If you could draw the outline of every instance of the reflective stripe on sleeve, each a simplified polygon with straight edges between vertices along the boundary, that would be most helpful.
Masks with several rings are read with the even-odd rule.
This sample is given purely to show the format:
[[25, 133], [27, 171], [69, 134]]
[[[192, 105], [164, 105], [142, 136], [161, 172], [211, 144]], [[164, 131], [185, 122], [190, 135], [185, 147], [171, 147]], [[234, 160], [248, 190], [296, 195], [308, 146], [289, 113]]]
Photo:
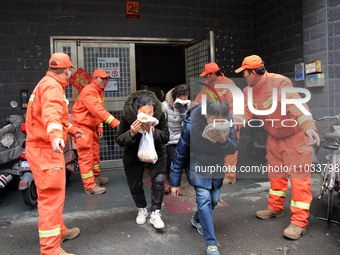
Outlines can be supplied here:
[[110, 124], [114, 118], [112, 115], [105, 121], [107, 124]]
[[271, 195], [282, 197], [285, 197], [286, 195], [286, 193], [282, 191], [276, 190], [274, 190], [270, 189], [269, 192], [270, 196]]
[[291, 200], [291, 206], [296, 208], [308, 210], [310, 209], [310, 204], [302, 202], [295, 201]]
[[47, 135], [52, 129], [56, 129], [62, 131], [62, 125], [57, 123], [51, 123], [47, 128]]
[[61, 231], [60, 232], [60, 227], [57, 228], [49, 230], [39, 230], [39, 237], [42, 238], [46, 238], [48, 237], [60, 235]]
[[32, 93], [29, 99], [29, 101], [32, 101], [33, 102], [35, 98], [35, 95], [33, 94]]
[[309, 120], [313, 120], [314, 119], [310, 116], [304, 115], [300, 117], [300, 119], [299, 117], [297, 121], [300, 127], [301, 127], [304, 122]]

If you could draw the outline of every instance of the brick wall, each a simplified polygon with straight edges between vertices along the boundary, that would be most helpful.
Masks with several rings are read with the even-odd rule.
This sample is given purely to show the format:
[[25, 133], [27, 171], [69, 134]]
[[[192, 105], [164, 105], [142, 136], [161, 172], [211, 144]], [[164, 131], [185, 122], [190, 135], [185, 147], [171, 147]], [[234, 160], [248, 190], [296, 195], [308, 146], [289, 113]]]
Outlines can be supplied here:
[[339, 1], [333, 0], [321, 0], [317, 1], [307, 0], [303, 0], [303, 7], [304, 49], [304, 61], [305, 63], [319, 59], [322, 63], [322, 67], [325, 77], [325, 87], [311, 88], [312, 98], [309, 105], [311, 106], [314, 116], [317, 117], [328, 115], [340, 114], [340, 104], [338, 99], [340, 95], [339, 83], [340, 73], [340, 55], [339, 51], [340, 47], [340, 8]]
[[50, 55], [50, 36], [88, 36], [121, 37], [188, 38], [196, 39], [208, 36], [209, 30], [216, 30], [218, 38], [223, 39], [216, 52], [222, 52], [224, 56], [219, 56], [224, 67], [234, 71], [234, 65], [225, 64], [230, 62], [241, 63], [244, 53], [249, 47], [247, 41], [251, 40], [251, 21], [249, 17], [250, 7], [247, 0], [202, 0], [198, 1], [184, 0], [141, 0], [140, 20], [130, 20], [126, 18], [125, 9], [125, 1], [93, 0], [74, 0], [70, 1], [62, 0], [55, 1], [37, 0], [33, 1], [27, 0], [2, 0], [0, 12], [0, 34], [1, 38], [0, 53], [0, 117], [6, 115], [9, 111], [9, 101], [14, 99], [19, 101], [19, 89], [28, 89], [30, 93], [36, 84], [46, 71], [47, 62]]
[[260, 55], [265, 62], [268, 71], [282, 74], [290, 77], [294, 77], [294, 64], [303, 61], [303, 41], [302, 18], [302, 2], [300, 1], [289, 0], [283, 1], [270, 0], [268, 1], [254, 1], [252, 6], [253, 12], [253, 18], [254, 50], [252, 53]]

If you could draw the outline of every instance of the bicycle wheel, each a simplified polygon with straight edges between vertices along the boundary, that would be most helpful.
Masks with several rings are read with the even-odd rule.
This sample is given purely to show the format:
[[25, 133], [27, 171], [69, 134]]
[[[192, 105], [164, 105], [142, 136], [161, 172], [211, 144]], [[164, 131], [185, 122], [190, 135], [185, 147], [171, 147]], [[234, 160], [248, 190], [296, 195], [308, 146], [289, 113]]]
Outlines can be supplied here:
[[328, 223], [330, 223], [332, 219], [333, 213], [333, 190], [329, 190], [328, 192], [328, 196], [327, 211], [327, 219]]

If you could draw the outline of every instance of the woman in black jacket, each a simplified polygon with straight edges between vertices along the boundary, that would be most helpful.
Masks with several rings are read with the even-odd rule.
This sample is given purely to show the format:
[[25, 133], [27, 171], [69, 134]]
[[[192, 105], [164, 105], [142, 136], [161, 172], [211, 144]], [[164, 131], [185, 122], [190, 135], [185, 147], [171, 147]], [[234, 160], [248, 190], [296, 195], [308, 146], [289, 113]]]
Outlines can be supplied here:
[[[165, 145], [169, 139], [169, 131], [161, 105], [154, 93], [147, 90], [141, 90], [133, 93], [127, 98], [124, 104], [124, 110], [118, 130], [117, 135], [117, 143], [124, 148], [123, 162], [126, 175], [131, 194], [138, 209], [138, 214], [136, 220], [136, 224], [144, 224], [148, 216], [147, 206], [143, 186], [143, 179], [144, 169], [146, 168], [150, 171], [152, 184], [151, 191], [151, 213], [150, 222], [156, 229], [164, 228], [165, 225], [161, 218], [160, 212], [164, 194], [164, 181], [166, 169], [166, 152]], [[140, 128], [146, 131], [152, 130], [154, 141], [155, 149], [157, 153], [158, 159], [155, 163], [145, 163], [140, 161], [137, 155], [140, 141], [143, 134], [139, 132]], [[142, 112], [154, 117], [160, 122], [155, 126], [148, 125], [137, 119], [137, 115]]]

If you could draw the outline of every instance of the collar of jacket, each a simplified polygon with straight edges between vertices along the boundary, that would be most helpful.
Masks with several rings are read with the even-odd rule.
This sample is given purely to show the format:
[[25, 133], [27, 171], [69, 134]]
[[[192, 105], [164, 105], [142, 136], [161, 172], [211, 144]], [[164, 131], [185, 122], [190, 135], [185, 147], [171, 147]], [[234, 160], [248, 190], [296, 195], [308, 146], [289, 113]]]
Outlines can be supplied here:
[[256, 94], [258, 93], [262, 93], [263, 88], [264, 88], [269, 84], [268, 81], [269, 77], [269, 73], [266, 71], [258, 81], [255, 85], [255, 86], [251, 87], [253, 88], [253, 92]]
[[173, 106], [174, 102], [172, 97], [172, 93], [173, 89], [169, 90], [171, 91], [168, 91], [165, 97], [165, 101], [166, 101], [169, 107], [173, 109]]
[[92, 81], [88, 86], [94, 87], [99, 93], [104, 93], [104, 90], [100, 88]]
[[141, 95], [145, 94], [153, 98], [156, 103], [156, 106], [154, 110], [154, 117], [160, 120], [161, 115], [163, 114], [162, 107], [160, 102], [152, 91], [146, 90], [139, 90], [129, 95], [124, 104], [124, 116], [128, 123], [132, 123], [136, 120], [137, 116], [137, 112], [133, 109], [133, 104], [136, 98], [141, 96]]
[[54, 79], [63, 87], [64, 90], [65, 88], [69, 83], [62, 77], [61, 76], [50, 71], [47, 71], [46, 76], [52, 77]]

